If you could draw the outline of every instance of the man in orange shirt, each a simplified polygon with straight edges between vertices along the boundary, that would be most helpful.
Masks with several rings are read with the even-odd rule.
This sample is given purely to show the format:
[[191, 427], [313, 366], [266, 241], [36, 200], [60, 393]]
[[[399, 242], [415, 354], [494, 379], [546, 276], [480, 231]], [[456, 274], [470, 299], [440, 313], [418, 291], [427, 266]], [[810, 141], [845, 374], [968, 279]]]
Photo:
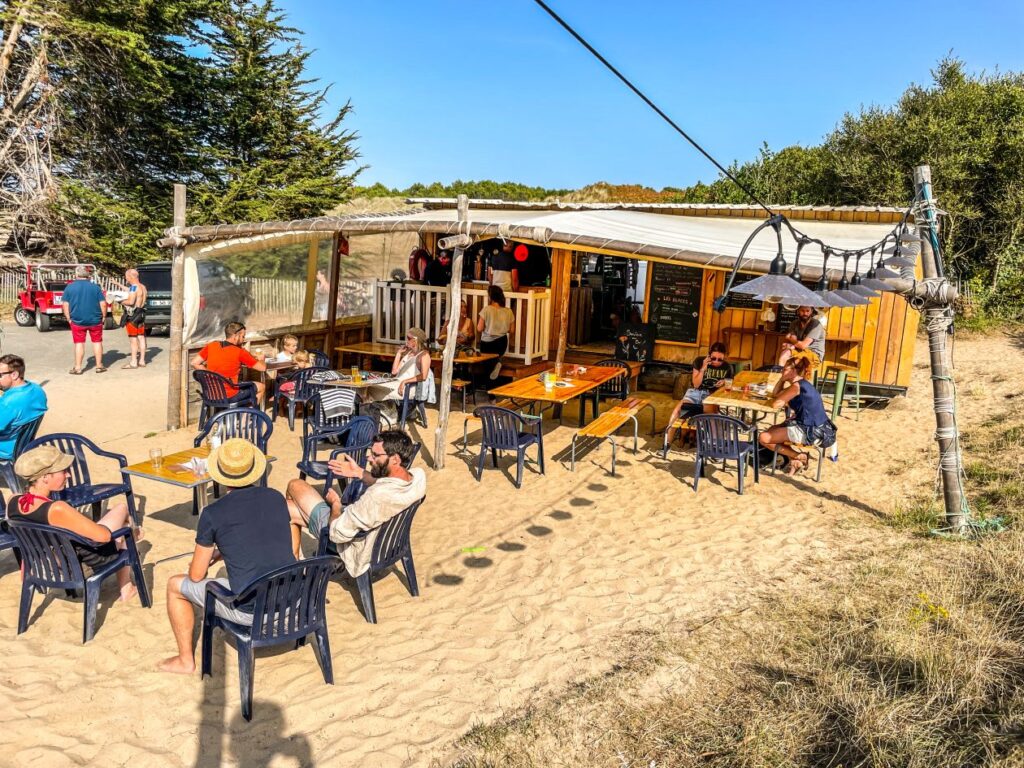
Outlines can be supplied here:
[[[246, 329], [242, 323], [232, 321], [225, 325], [225, 340], [209, 342], [191, 361], [192, 368], [199, 370], [204, 369], [220, 374], [238, 385], [238, 376], [243, 365], [253, 370], [266, 371], [266, 364], [262, 359], [258, 359], [242, 346], [244, 342]], [[257, 403], [262, 402], [265, 385], [261, 382], [242, 382], [240, 386], [227, 386], [227, 393], [233, 399], [243, 399], [251, 394], [251, 388], [255, 388]]]

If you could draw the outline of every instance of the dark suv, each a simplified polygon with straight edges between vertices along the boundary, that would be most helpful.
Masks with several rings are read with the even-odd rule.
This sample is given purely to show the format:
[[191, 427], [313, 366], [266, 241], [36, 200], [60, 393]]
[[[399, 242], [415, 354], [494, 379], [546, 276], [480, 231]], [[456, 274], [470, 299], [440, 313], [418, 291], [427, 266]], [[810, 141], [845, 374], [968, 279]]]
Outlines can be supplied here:
[[[215, 260], [205, 259], [196, 261], [200, 293], [199, 312], [196, 329], [193, 336], [197, 338], [221, 335], [224, 324], [232, 320], [245, 321], [251, 309], [251, 300], [247, 289], [225, 264]], [[147, 288], [146, 317], [147, 332], [156, 326], [170, 326], [172, 297], [171, 261], [159, 261], [143, 264], [138, 267], [140, 281]]]

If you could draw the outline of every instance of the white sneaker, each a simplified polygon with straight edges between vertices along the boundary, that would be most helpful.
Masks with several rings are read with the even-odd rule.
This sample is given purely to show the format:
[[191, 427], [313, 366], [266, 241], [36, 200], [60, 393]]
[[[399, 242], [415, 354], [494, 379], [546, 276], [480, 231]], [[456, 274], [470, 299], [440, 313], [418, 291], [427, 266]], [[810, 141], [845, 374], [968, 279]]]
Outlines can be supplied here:
[[502, 366], [501, 360], [499, 360], [492, 371], [489, 375], [489, 379], [493, 380], [497, 379], [500, 373]]

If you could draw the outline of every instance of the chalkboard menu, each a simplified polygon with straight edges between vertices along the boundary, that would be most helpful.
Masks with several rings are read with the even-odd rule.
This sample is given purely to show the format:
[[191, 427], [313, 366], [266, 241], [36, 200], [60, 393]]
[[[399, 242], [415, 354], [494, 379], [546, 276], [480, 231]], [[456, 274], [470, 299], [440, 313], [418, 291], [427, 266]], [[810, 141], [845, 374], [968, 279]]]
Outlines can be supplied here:
[[[762, 310], [762, 300], [755, 298], [749, 294], [735, 293], [730, 291], [727, 297], [727, 307], [732, 308]], [[759, 276], [757, 275], [737, 273], [731, 287], [735, 288]]]
[[699, 322], [703, 282], [703, 269], [693, 267], [653, 262], [650, 283], [648, 321], [656, 326], [656, 339], [663, 341], [669, 341], [687, 344], [696, 344], [698, 340]]

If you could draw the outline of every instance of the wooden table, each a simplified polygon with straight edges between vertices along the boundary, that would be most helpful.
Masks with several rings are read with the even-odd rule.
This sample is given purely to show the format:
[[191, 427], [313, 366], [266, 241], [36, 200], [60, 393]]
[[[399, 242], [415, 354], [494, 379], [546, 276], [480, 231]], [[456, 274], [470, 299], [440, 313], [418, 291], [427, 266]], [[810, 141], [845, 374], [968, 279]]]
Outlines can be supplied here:
[[[209, 455], [209, 446], [203, 445], [196, 448], [192, 448], [165, 455], [159, 468], [154, 467], [151, 460], [137, 463], [124, 468], [122, 472], [138, 477], [190, 489], [197, 490], [197, 509], [193, 512], [197, 514], [208, 504], [208, 485], [213, 481], [208, 473], [198, 474], [181, 466], [194, 458], [206, 459]], [[274, 461], [274, 457], [267, 456], [268, 463]]]
[[353, 381], [351, 375], [343, 375], [341, 379], [337, 379], [323, 382], [322, 386], [327, 386], [340, 387], [358, 390], [362, 390], [377, 385], [394, 381], [395, 377], [385, 377], [368, 380], [367, 371], [361, 371], [361, 382]]
[[[378, 342], [361, 342], [359, 343], [335, 347], [335, 351], [342, 354], [347, 353], [357, 354], [366, 357], [376, 358], [393, 359], [401, 345], [397, 344]], [[485, 353], [479, 352], [473, 355], [455, 354], [454, 363], [458, 365], [469, 365], [497, 359], [498, 355], [494, 353]], [[431, 360], [435, 362], [441, 361], [443, 357], [443, 350], [430, 351]]]
[[[734, 409], [750, 413], [749, 421], [754, 430], [754, 441], [758, 436], [758, 423], [769, 415], [784, 412], [786, 406], [774, 407], [771, 395], [773, 389], [780, 377], [779, 373], [743, 371], [734, 376], [732, 387], [723, 387], [709, 395], [702, 404]], [[763, 397], [751, 392], [743, 392], [742, 387], [746, 385], [757, 385], [766, 383], [769, 387], [767, 395]]]
[[[625, 375], [626, 370], [617, 366], [613, 367], [595, 366], [586, 368], [584, 372], [573, 371], [573, 367], [566, 367], [567, 372], [574, 374], [559, 379], [555, 387], [547, 390], [538, 375], [523, 378], [488, 391], [491, 395], [505, 397], [515, 400], [522, 400], [546, 402], [553, 404], [558, 408], [558, 415], [561, 420], [561, 406], [576, 398], [580, 398], [579, 426], [583, 427], [585, 415], [585, 396], [593, 395], [593, 413], [597, 414], [597, 389], [603, 384], [619, 376]], [[553, 366], [544, 372], [554, 371]]]

